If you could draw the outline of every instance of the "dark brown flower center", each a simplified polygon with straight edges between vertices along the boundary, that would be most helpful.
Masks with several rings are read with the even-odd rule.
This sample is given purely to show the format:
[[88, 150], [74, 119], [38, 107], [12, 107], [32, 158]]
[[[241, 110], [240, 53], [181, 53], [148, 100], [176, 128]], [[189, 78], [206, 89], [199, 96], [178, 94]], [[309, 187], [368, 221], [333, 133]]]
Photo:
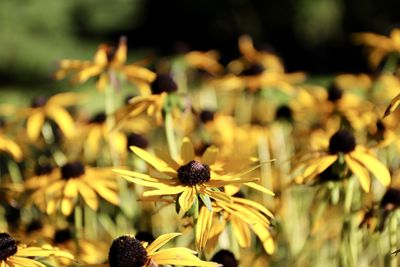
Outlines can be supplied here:
[[144, 149], [148, 147], [148, 140], [143, 136], [138, 134], [132, 133], [127, 136], [127, 147], [128, 151], [130, 151], [129, 148], [131, 146], [136, 146], [141, 148]]
[[67, 241], [72, 240], [72, 238], [71, 231], [68, 229], [60, 229], [55, 232], [53, 239], [54, 244], [61, 244]]
[[202, 110], [199, 116], [200, 116], [200, 118], [201, 122], [206, 123], [210, 121], [213, 121], [214, 119], [215, 113], [213, 111], [209, 110]]
[[208, 165], [192, 160], [194, 161], [191, 161], [185, 165], [181, 166], [177, 171], [178, 175], [178, 179], [182, 182], [182, 184], [190, 186], [201, 184], [210, 180], [210, 169]]
[[0, 261], [6, 260], [8, 257], [12, 256], [17, 253], [17, 244], [16, 240], [12, 238], [9, 234], [5, 233], [0, 233]]
[[236, 267], [238, 266], [238, 262], [235, 257], [233, 253], [231, 251], [222, 249], [223, 250], [219, 250], [212, 258], [211, 261], [221, 264], [225, 267]]
[[101, 124], [105, 122], [106, 120], [106, 114], [103, 112], [101, 112], [96, 114], [90, 119], [89, 123], [97, 124]]
[[170, 93], [178, 90], [178, 86], [177, 85], [171, 76], [172, 75], [166, 74], [158, 74], [156, 78], [151, 85], [151, 90], [153, 94], [160, 94], [164, 92]]
[[331, 138], [329, 144], [329, 151], [333, 154], [340, 152], [344, 153], [348, 153], [354, 150], [356, 145], [355, 137], [354, 137], [353, 133], [347, 130], [340, 130], [334, 134]]
[[244, 76], [254, 76], [259, 75], [263, 73], [265, 69], [261, 64], [255, 63], [253, 64], [252, 64], [239, 75]]
[[72, 162], [68, 163], [61, 167], [61, 170], [62, 178], [67, 180], [71, 178], [76, 178], [84, 174], [85, 173], [85, 169], [84, 165], [80, 162], [78, 161], [74, 161], [76, 162]]
[[396, 208], [400, 206], [400, 190], [396, 188], [389, 188], [383, 196], [381, 200], [380, 207], [388, 209], [391, 209]]
[[31, 102], [31, 107], [34, 108], [42, 107], [47, 103], [48, 99], [47, 97], [43, 96], [37, 96], [33, 98]]
[[336, 102], [342, 98], [343, 92], [342, 90], [338, 88], [335, 84], [332, 84], [328, 89], [328, 100], [332, 102]]
[[132, 236], [125, 235], [117, 238], [113, 242], [110, 248], [109, 253], [109, 267], [142, 267], [148, 261], [148, 257], [147, 252], [140, 242], [140, 241], [136, 239]]
[[282, 105], [277, 108], [275, 115], [275, 119], [279, 120], [292, 121], [293, 121], [293, 113], [291, 109], [291, 108], [286, 105]]
[[35, 166], [35, 170], [34, 171], [35, 175], [39, 176], [41, 175], [45, 175], [51, 173], [53, 169], [53, 166], [50, 164], [39, 164]]

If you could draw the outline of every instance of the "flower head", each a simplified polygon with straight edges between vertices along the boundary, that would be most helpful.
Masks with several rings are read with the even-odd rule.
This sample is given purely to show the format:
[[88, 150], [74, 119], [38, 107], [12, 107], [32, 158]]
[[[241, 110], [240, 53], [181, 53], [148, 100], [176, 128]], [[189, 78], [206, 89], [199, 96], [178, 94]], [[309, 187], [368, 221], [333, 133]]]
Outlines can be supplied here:
[[331, 136], [329, 141], [329, 145], [326, 150], [307, 154], [300, 159], [299, 163], [295, 168], [295, 170], [303, 169], [303, 174], [295, 178], [296, 181], [300, 183], [306, 183], [314, 180], [318, 175], [324, 180], [335, 180], [339, 177], [343, 178], [347, 176], [348, 170], [357, 177], [364, 191], [369, 192], [371, 184], [371, 179], [368, 171], [372, 173], [384, 186], [388, 186], [391, 180], [389, 171], [381, 162], [369, 153], [365, 147], [356, 144], [356, 140], [352, 132], [347, 130], [340, 130]]
[[144, 267], [157, 266], [157, 264], [164, 265], [174, 265], [195, 266], [212, 267], [221, 266], [218, 264], [213, 262], [203, 261], [194, 256], [196, 252], [186, 248], [180, 247], [166, 249], [158, 251], [160, 248], [174, 238], [180, 235], [179, 233], [171, 233], [169, 234], [162, 235], [155, 240], [151, 244], [141, 242], [133, 236], [129, 235], [124, 235], [115, 239], [112, 244], [109, 251], [109, 267]]
[[51, 256], [63, 257], [64, 258], [73, 259], [73, 257], [70, 253], [62, 251], [56, 248], [47, 245], [40, 247], [28, 247], [24, 245], [19, 245], [17, 241], [7, 233], [0, 233], [0, 266], [5, 267], [17, 267], [36, 266], [41, 267], [45, 266], [44, 264], [34, 258], [41, 258]]

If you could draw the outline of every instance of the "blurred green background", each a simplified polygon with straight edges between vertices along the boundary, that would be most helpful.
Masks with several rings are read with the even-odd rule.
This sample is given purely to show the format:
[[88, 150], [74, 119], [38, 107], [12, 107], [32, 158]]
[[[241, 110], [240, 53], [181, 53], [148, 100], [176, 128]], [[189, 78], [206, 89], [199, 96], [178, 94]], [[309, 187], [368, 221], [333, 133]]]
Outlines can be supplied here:
[[245, 0], [198, 1], [124, 0], [77, 0], [59, 1], [37, 0], [1, 0], [0, 5], [0, 43], [0, 89], [5, 90], [62, 90], [70, 86], [65, 82], [54, 82], [51, 78], [57, 60], [62, 58], [91, 59], [95, 50], [101, 42], [116, 44], [120, 35], [127, 35], [131, 59], [144, 57], [150, 54], [161, 56], [169, 55], [186, 49], [219, 49], [224, 63], [239, 55], [237, 48], [237, 38], [244, 33], [250, 34], [259, 46], [274, 50], [283, 58], [289, 71], [304, 70], [314, 74], [329, 74], [341, 72], [354, 72], [369, 71], [362, 48], [352, 45], [350, 38], [351, 32], [371, 31], [387, 35], [393, 27], [399, 26], [400, 1], [392, 0], [383, 1], [363, 0], [283, 0], [279, 1]]

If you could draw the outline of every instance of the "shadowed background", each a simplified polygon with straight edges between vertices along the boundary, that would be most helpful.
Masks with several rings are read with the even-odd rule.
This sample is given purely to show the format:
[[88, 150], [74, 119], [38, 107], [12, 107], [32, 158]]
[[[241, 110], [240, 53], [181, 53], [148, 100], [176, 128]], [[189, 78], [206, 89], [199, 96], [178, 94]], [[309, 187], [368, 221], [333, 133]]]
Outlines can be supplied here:
[[252, 36], [257, 47], [273, 50], [282, 57], [289, 71], [303, 70], [316, 75], [323, 75], [344, 72], [369, 72], [363, 48], [352, 44], [350, 36], [352, 32], [370, 31], [387, 35], [393, 27], [399, 26], [400, 1], [392, 0], [383, 1], [363, 0], [283, 0], [279, 1], [247, 0], [196, 1], [126, 0], [49, 1], [45, 0], [25, 1], [16, 1], [6, 0], [0, 2], [0, 39], [1, 43], [0, 56], [0, 88], [35, 88], [50, 89], [65, 85], [52, 82], [51, 74], [55, 67], [56, 60], [63, 58], [91, 59], [99, 43], [116, 44], [120, 35], [127, 35], [131, 60], [149, 55], [164, 56], [188, 49], [206, 50], [211, 49], [218, 49], [222, 56], [221, 62], [225, 63], [239, 55], [237, 48], [237, 39], [241, 34], [246, 33]]

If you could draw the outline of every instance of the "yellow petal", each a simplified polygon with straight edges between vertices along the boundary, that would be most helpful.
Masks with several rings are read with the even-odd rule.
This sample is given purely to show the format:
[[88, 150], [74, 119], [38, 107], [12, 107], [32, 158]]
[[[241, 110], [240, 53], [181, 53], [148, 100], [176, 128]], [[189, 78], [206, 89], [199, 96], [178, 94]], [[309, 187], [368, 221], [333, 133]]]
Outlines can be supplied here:
[[7, 139], [6, 139], [1, 136], [0, 137], [0, 150], [3, 150], [7, 152], [17, 161], [21, 161], [23, 156], [23, 153], [21, 149], [14, 141]]
[[355, 151], [351, 152], [350, 156], [354, 159], [356, 160], [360, 163], [372, 173], [384, 186], [388, 186], [390, 183], [391, 179], [390, 174], [387, 168], [379, 161], [374, 157], [364, 152], [359, 151]]
[[73, 83], [78, 84], [82, 83], [86, 81], [90, 78], [99, 75], [104, 69], [104, 67], [103, 66], [93, 65], [88, 67], [87, 67], [77, 73], [74, 77], [72, 81]]
[[186, 188], [182, 186], [178, 186], [180, 187], [168, 187], [158, 190], [147, 191], [143, 193], [143, 196], [147, 197], [150, 196], [167, 195], [175, 195], [180, 193], [184, 191]]
[[80, 100], [82, 100], [83, 94], [81, 94], [70, 92], [67, 92], [63, 93], [59, 93], [49, 98], [48, 103], [47, 101], [48, 104], [66, 107], [67, 106], [77, 105]]
[[157, 264], [162, 265], [174, 265], [191, 266], [214, 267], [221, 266], [218, 264], [213, 262], [209, 262], [203, 261], [199, 259], [194, 255], [192, 254], [196, 252], [186, 248], [182, 248], [178, 247], [179, 248], [173, 248], [167, 249], [153, 253], [154, 254], [149, 254], [150, 258], [154, 260]]
[[167, 243], [172, 239], [183, 234], [179, 233], [169, 233], [160, 236], [150, 244], [150, 245], [146, 247], [146, 250], [148, 253], [152, 253], [156, 251]]
[[119, 205], [120, 201], [119, 198], [119, 194], [118, 194], [114, 191], [99, 183], [94, 183], [91, 185], [94, 189], [100, 196], [101, 197], [110, 203], [114, 204], [115, 205]]
[[361, 186], [365, 192], [369, 192], [371, 183], [371, 180], [368, 173], [364, 167], [356, 161], [351, 159], [352, 158], [348, 155], [345, 155], [345, 159], [346, 163], [349, 167], [353, 174], [357, 176], [360, 182]]
[[138, 156], [151, 165], [159, 171], [167, 174], [168, 173], [173, 175], [177, 172], [166, 163], [160, 159], [152, 155], [146, 151], [140, 148], [135, 146], [131, 146], [130, 149]]
[[163, 150], [159, 149], [155, 149], [155, 152], [156, 156], [165, 162], [171, 167], [175, 170], [177, 170], [180, 166], [168, 153]]
[[183, 166], [191, 161], [194, 160], [195, 155], [194, 154], [194, 149], [193, 145], [189, 139], [190, 138], [185, 137], [183, 140], [181, 148], [181, 157], [183, 161]]
[[213, 146], [209, 147], [208, 147], [202, 156], [201, 161], [204, 164], [211, 165], [215, 163], [217, 158], [218, 152], [219, 151], [217, 147]]
[[42, 111], [43, 110], [34, 110], [32, 114], [28, 117], [27, 122], [27, 133], [30, 140], [34, 141], [38, 138], [42, 127], [44, 123], [45, 117]]
[[304, 182], [306, 182], [312, 179], [319, 174], [325, 170], [330, 166], [337, 160], [338, 156], [336, 155], [327, 155], [329, 156], [324, 156], [324, 157], [313, 160], [310, 164], [305, 170], [302, 176], [303, 183]]
[[50, 118], [54, 120], [60, 128], [66, 137], [69, 138], [73, 135], [74, 129], [74, 123], [72, 118], [68, 112], [64, 109], [61, 107], [54, 105], [47, 105], [46, 108], [46, 115]]
[[271, 211], [270, 211], [262, 205], [257, 202], [244, 198], [240, 198], [234, 197], [233, 200], [237, 203], [241, 203], [247, 205], [256, 209], [268, 216], [272, 218], [274, 218], [274, 216]]
[[264, 187], [258, 184], [253, 182], [248, 182], [250, 183], [246, 183], [244, 184], [254, 189], [269, 195], [274, 196], [275, 194], [271, 191]]
[[233, 232], [235, 233], [235, 236], [238, 242], [241, 247], [250, 247], [251, 243], [251, 235], [250, 230], [248, 224], [239, 219], [238, 219], [233, 215], [231, 219]]
[[189, 187], [184, 191], [183, 191], [178, 200], [180, 207], [182, 210], [182, 212], [185, 212], [189, 210], [192, 206], [196, 198], [196, 192], [194, 187]]
[[91, 209], [96, 210], [97, 210], [99, 204], [98, 201], [95, 191], [84, 182], [80, 182], [78, 187], [77, 187], [80, 193], [80, 194], [85, 202]]
[[212, 224], [212, 214], [208, 209], [207, 207], [203, 206], [200, 209], [199, 215], [198, 218], [196, 226], [195, 224], [196, 230], [196, 241], [198, 250], [202, 251], [205, 247], [208, 240], [209, 235], [211, 226]]

